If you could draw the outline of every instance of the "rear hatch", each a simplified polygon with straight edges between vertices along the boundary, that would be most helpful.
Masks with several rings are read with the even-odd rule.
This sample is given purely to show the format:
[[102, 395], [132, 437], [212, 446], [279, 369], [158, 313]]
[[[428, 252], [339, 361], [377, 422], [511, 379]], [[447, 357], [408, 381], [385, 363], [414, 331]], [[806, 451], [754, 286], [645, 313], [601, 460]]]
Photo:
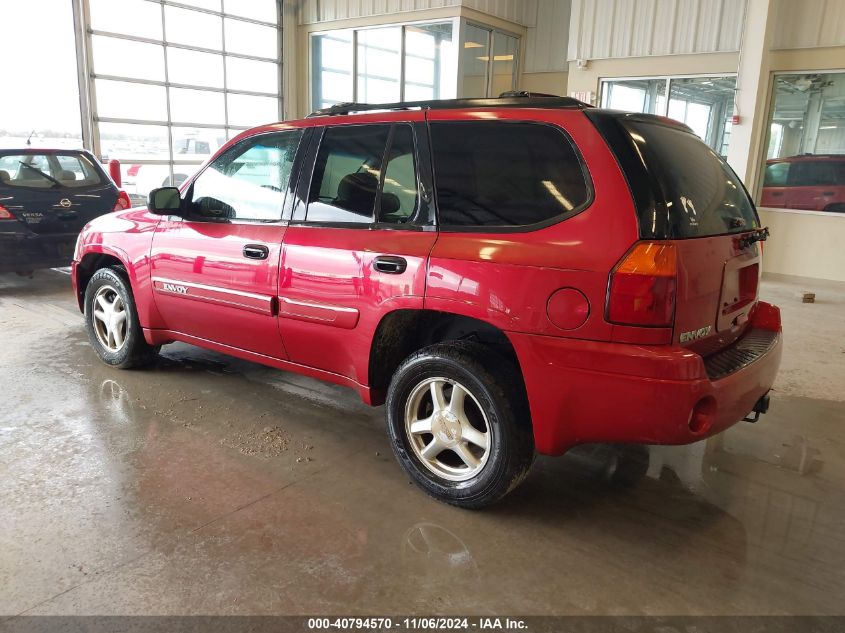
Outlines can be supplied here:
[[742, 183], [725, 161], [682, 124], [661, 117], [590, 110], [587, 114], [607, 139], [628, 181], [638, 211], [641, 240], [670, 241], [677, 255], [677, 285], [673, 332], [674, 342], [706, 356], [734, 343], [746, 329], [749, 313], [757, 301], [761, 268], [760, 227], [756, 210]]
[[0, 154], [0, 204], [30, 232], [41, 235], [77, 234], [87, 222], [114, 209], [118, 196], [118, 189], [93, 158], [79, 152], [27, 152], [18, 154], [6, 152]]

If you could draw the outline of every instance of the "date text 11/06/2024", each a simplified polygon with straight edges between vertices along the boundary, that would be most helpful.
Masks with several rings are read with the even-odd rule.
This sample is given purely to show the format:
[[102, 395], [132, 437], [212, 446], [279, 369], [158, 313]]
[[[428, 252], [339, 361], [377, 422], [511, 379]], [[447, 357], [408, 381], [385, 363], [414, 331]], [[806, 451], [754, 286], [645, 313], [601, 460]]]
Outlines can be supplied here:
[[492, 617], [466, 618], [418, 617], [396, 619], [375, 617], [363, 618], [308, 618], [307, 628], [311, 630], [395, 630], [399, 629], [422, 630], [527, 630], [527, 623], [522, 619]]

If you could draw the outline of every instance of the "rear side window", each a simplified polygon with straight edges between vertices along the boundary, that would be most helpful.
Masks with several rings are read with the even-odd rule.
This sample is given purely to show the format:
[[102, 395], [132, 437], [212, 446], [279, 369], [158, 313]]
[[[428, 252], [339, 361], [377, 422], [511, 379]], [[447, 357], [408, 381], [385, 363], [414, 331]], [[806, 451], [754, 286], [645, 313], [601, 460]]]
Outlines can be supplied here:
[[354, 125], [329, 127], [325, 132], [316, 161], [309, 196], [307, 222], [373, 223], [375, 204], [381, 177], [381, 168], [390, 129], [390, 125]]
[[[654, 210], [640, 209], [640, 229], [642, 237], [687, 238], [709, 236], [747, 231], [759, 226], [755, 210], [740, 180], [726, 162], [697, 137], [681, 128], [640, 119], [627, 120], [623, 123], [643, 160], [656, 194]], [[652, 235], [659, 226], [664, 235]]]
[[845, 161], [834, 161], [798, 161], [793, 164], [791, 169], [790, 186], [822, 186], [845, 185]]
[[390, 151], [386, 165], [382, 192], [379, 209], [379, 221], [387, 223], [405, 223], [411, 220], [418, 207], [418, 188], [416, 172], [415, 147], [412, 126], [402, 124], [394, 127]]
[[571, 142], [562, 130], [551, 125], [524, 122], [482, 121], [462, 122], [432, 122], [431, 127], [436, 188], [440, 225], [448, 227], [522, 227], [551, 222], [578, 211], [586, 205], [590, 196], [584, 168]]

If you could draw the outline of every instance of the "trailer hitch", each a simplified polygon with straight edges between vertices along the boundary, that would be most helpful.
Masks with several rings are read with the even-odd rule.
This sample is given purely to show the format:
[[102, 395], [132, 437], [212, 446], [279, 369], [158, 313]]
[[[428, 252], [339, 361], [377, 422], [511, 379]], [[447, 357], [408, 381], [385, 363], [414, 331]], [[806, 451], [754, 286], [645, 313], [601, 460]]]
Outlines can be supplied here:
[[761, 415], [766, 413], [769, 409], [770, 399], [768, 393], [765, 393], [757, 402], [749, 415], [744, 417], [743, 421], [754, 423], [758, 421]]

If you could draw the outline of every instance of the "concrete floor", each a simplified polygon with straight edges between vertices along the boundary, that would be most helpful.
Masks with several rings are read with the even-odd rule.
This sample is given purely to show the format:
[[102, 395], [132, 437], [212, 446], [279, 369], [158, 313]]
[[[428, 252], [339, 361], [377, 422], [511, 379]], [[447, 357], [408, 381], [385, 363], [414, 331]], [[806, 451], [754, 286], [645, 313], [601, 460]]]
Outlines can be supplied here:
[[[774, 393], [771, 412], [757, 425], [741, 424], [707, 443], [675, 448], [583, 447], [560, 459], [540, 458], [526, 483], [501, 504], [483, 513], [462, 511], [434, 502], [408, 483], [389, 452], [380, 409], [367, 409], [349, 391], [181, 345], [167, 346], [156, 369], [115, 371], [100, 365], [89, 346], [65, 274], [45, 270], [31, 280], [0, 275], [0, 614], [605, 614], [845, 614], [845, 389], [839, 380], [845, 361], [839, 318], [845, 315], [844, 287], [820, 285], [818, 303], [807, 307], [797, 298], [805, 283], [782, 279], [765, 283], [764, 294], [782, 302], [788, 327], [784, 380]], [[830, 335], [815, 358], [803, 362], [803, 336], [815, 336], [827, 328]], [[829, 381], [819, 393], [818, 375]]]

